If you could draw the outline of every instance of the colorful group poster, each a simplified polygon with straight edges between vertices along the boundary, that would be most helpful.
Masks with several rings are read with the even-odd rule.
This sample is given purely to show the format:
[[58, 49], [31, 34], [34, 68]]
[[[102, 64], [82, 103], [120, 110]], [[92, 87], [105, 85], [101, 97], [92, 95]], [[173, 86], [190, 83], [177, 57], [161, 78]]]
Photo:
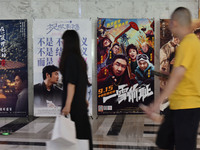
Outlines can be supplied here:
[[127, 114], [138, 113], [142, 112], [139, 107], [140, 103], [148, 105], [153, 101], [154, 97], [154, 77], [153, 73], [154, 67], [154, 19], [119, 19], [103, 18], [99, 18], [97, 22], [97, 103], [98, 107], [97, 110], [99, 115], [104, 114]]
[[28, 86], [27, 63], [27, 20], [0, 20], [0, 117], [24, 117], [28, 115]]
[[[61, 75], [58, 69], [60, 57], [62, 53], [62, 41], [61, 37], [65, 30], [75, 30], [79, 33], [81, 49], [82, 54], [88, 66], [88, 75], [89, 81], [92, 81], [92, 73], [91, 42], [91, 21], [87, 19], [36, 19], [33, 23], [33, 43], [34, 65], [34, 109], [34, 116], [55, 116], [61, 112], [62, 100], [62, 94], [63, 90], [62, 79]], [[88, 86], [88, 92], [87, 99], [89, 102], [89, 115], [92, 115], [92, 88]]]

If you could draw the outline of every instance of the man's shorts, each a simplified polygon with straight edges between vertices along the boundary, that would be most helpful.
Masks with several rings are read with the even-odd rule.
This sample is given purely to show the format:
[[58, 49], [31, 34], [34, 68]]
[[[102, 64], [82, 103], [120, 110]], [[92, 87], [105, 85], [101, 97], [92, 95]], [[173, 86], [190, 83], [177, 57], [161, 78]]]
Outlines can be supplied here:
[[197, 130], [198, 130], [200, 114], [200, 108], [195, 108], [197, 109], [188, 109], [172, 110], [168, 110], [165, 116], [164, 122], [161, 125], [157, 136], [156, 143], [160, 149], [173, 149], [174, 145], [176, 145], [175, 148], [177, 150], [195, 150], [196, 148]]
[[171, 113], [172, 113], [169, 109], [169, 107], [165, 109], [165, 113], [164, 120], [159, 129], [157, 135], [156, 142], [157, 146], [161, 149], [170, 149], [168, 150], [172, 149], [173, 150], [174, 144], [174, 135], [173, 122], [173, 118]]

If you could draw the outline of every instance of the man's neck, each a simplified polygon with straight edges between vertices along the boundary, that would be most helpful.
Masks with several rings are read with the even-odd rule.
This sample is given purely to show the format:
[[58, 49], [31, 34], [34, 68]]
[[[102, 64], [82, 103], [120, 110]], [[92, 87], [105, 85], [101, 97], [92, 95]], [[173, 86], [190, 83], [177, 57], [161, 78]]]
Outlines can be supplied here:
[[50, 91], [52, 86], [52, 83], [47, 80], [44, 80], [45, 85], [47, 90]]
[[191, 28], [187, 27], [183, 28], [182, 29], [181, 31], [182, 31], [178, 36], [178, 37], [180, 40], [181, 42], [185, 36], [191, 33], [192, 33], [192, 32]]

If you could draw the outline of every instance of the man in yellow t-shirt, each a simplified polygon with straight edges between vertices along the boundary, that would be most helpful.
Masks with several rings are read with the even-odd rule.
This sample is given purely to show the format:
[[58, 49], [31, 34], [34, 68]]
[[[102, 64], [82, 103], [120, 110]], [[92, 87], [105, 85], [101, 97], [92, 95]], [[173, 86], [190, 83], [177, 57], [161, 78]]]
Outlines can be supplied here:
[[170, 108], [169, 112], [165, 116], [164, 120], [162, 123], [158, 132], [156, 143], [158, 147], [162, 149], [181, 150], [196, 150], [196, 141], [200, 115], [200, 84], [199, 80], [200, 70], [200, 41], [195, 34], [192, 33], [191, 19], [191, 15], [188, 9], [183, 7], [179, 7], [173, 12], [171, 16], [170, 27], [172, 34], [179, 38], [181, 42], [179, 46], [176, 51], [175, 60], [174, 66], [166, 87], [159, 97], [157, 98], [151, 106], [144, 109], [148, 116], [154, 115], [159, 112], [159, 108], [162, 103], [165, 99], [169, 97], [170, 104]]

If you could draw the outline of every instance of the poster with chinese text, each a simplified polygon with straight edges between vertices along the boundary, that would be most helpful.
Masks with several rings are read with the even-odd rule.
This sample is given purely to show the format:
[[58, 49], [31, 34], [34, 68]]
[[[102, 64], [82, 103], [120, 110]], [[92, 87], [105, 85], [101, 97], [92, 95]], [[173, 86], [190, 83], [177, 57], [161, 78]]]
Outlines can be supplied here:
[[153, 101], [154, 97], [154, 76], [152, 71], [154, 70], [154, 19], [119, 19], [99, 18], [97, 24], [97, 86], [98, 114], [127, 114], [138, 113], [142, 112], [138, 107], [140, 103], [147, 105]]
[[0, 117], [24, 117], [28, 115], [28, 85], [27, 62], [27, 20], [0, 20]]
[[[65, 30], [75, 30], [79, 33], [81, 49], [82, 55], [87, 63], [88, 67], [88, 75], [89, 81], [92, 81], [92, 73], [91, 42], [91, 21], [87, 19], [35, 19], [33, 26], [33, 37], [34, 43], [33, 41], [34, 47], [33, 45], [34, 53], [34, 116], [55, 116], [60, 113], [62, 104], [62, 79], [61, 75], [57, 69], [59, 65], [59, 61], [62, 51], [62, 41], [61, 37]], [[89, 115], [92, 115], [92, 98], [91, 87], [88, 87], [87, 97], [89, 102]]]

